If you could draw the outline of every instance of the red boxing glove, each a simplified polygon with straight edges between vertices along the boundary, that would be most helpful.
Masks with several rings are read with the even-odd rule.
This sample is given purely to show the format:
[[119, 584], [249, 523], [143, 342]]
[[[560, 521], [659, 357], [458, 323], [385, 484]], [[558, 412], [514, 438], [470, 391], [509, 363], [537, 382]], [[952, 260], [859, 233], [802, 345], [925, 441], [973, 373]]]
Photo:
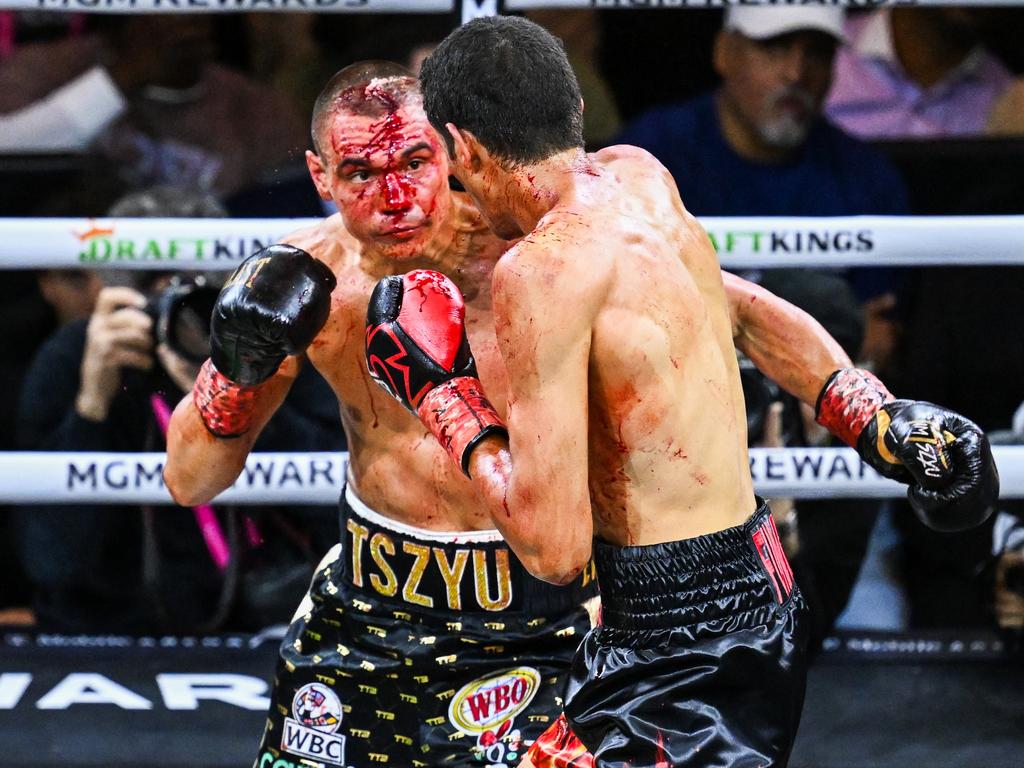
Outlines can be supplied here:
[[368, 308], [365, 349], [368, 370], [372, 378], [393, 397], [418, 416], [467, 475], [470, 455], [474, 446], [488, 434], [508, 434], [505, 425], [484, 394], [465, 332], [463, 299], [457, 286], [443, 274], [429, 270], [415, 270], [404, 275], [383, 278], [374, 289]]

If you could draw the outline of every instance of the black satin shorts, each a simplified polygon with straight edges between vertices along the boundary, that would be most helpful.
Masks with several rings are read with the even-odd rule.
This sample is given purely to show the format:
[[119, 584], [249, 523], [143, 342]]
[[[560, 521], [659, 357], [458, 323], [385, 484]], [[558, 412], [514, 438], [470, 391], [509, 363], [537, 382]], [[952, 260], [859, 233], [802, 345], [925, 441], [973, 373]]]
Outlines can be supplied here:
[[595, 559], [602, 596], [602, 625], [588, 632], [574, 659], [565, 712], [574, 733], [594, 755], [598, 767], [667, 768], [786, 766], [795, 736], [804, 699], [807, 607], [793, 579], [768, 508], [763, 501], [757, 511], [744, 525], [688, 540], [626, 548], [595, 542]]

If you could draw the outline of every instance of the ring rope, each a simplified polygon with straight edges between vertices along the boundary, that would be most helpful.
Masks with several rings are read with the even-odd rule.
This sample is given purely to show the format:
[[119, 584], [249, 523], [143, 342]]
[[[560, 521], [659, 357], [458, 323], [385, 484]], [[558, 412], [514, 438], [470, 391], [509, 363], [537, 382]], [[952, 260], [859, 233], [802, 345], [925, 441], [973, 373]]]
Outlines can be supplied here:
[[[117, 13], [209, 13], [270, 11], [277, 12], [376, 13], [441, 13], [455, 11], [456, 0], [0, 0], [0, 9], [64, 12]], [[721, 8], [736, 4], [737, 0], [503, 0], [460, 0], [463, 18], [497, 14], [500, 10], [511, 11], [558, 8], [569, 9], [644, 9]], [[829, 0], [829, 4], [859, 8], [900, 3], [890, 0]], [[913, 0], [913, 5], [934, 6], [965, 5], [965, 0]], [[782, 5], [801, 4], [796, 0], [743, 0], [745, 4]], [[1021, 4], [1021, 0], [984, 0], [987, 6], [1015, 6]]]
[[[165, 453], [53, 452], [0, 452], [0, 504], [172, 504], [162, 478]], [[752, 476], [758, 493], [768, 497], [806, 499], [852, 498], [902, 498], [906, 492], [905, 485], [883, 478], [861, 461], [855, 451], [848, 448], [759, 448], [750, 450]], [[337, 504], [344, 481], [348, 454], [344, 452], [277, 452], [250, 454], [236, 483], [214, 502], [251, 505]], [[993, 450], [1001, 478], [1002, 498], [1024, 498], [1024, 446], [997, 446]]]
[[[1024, 215], [1002, 216], [859, 216], [837, 217], [705, 217], [701, 219], [726, 268], [796, 267], [959, 266], [1024, 264]], [[107, 267], [143, 269], [231, 269], [250, 254], [297, 229], [315, 225], [321, 218], [275, 219], [168, 219], [0, 218], [0, 263], [6, 268], [62, 268]]]

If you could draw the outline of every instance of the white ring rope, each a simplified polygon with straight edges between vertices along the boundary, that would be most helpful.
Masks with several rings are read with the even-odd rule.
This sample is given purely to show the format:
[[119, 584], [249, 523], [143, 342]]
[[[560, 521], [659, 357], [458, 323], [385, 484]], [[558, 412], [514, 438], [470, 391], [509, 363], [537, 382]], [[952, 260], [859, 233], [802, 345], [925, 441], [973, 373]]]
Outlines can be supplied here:
[[[997, 216], [704, 217], [701, 221], [719, 252], [720, 261], [725, 268], [796, 267], [844, 267], [1024, 264], [1024, 215]], [[41, 268], [108, 267], [148, 269], [231, 269], [254, 251], [272, 243], [296, 229], [320, 222], [319, 218], [285, 219], [162, 219], [0, 218], [0, 264], [6, 268]]]
[[[273, 11], [347, 13], [421, 13], [454, 11], [456, 0], [0, 0], [0, 9], [67, 12], [118, 13], [188, 13]], [[509, 11], [549, 8], [645, 9], [719, 8], [737, 4], [740, 0], [504, 0], [504, 10]], [[967, 5], [971, 0], [827, 0], [827, 4], [857, 8], [907, 4], [936, 6]], [[461, 0], [462, 16], [493, 15], [499, 12], [499, 0]], [[803, 5], [807, 0], [741, 0], [745, 5]], [[984, 4], [994, 6], [1013, 6], [1021, 4], [1022, 0], [985, 0]]]
[[274, 11], [298, 12], [359, 13], [414, 13], [451, 12], [454, 8], [454, 0], [0, 0], [0, 10], [10, 9], [40, 11], [108, 13], [206, 13]]
[[[166, 504], [172, 502], [162, 480], [164, 453], [0, 452], [0, 504]], [[883, 478], [861, 462], [855, 451], [848, 448], [783, 448], [779, 449], [751, 449], [751, 468], [757, 492], [771, 498], [789, 497], [799, 499], [860, 498], [899, 498], [905, 496], [906, 486]], [[252, 453], [236, 483], [213, 502], [250, 505], [336, 504], [344, 481], [347, 453], [277, 453]], [[1001, 498], [1024, 498], [1024, 446], [996, 446], [993, 450], [999, 468], [1002, 489]]]

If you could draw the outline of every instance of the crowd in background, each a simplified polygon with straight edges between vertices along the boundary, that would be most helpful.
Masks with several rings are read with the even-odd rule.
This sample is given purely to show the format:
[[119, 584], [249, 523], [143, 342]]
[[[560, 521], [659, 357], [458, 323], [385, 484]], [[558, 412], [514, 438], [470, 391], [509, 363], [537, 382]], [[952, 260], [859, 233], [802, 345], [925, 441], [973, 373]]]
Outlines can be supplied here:
[[[1011, 32], [1024, 10], [901, 6], [853, 13], [819, 9], [788, 27], [754, 12], [728, 24], [717, 11], [537, 11], [530, 16], [563, 39], [584, 93], [587, 148], [623, 142], [651, 150], [673, 174], [688, 210], [699, 216], [1022, 213], [1024, 201], [1024, 54]], [[308, 119], [316, 95], [333, 71], [359, 59], [390, 59], [415, 69], [457, 21], [450, 15], [331, 15], [301, 14], [89, 16], [0, 11], [0, 154], [0, 204], [6, 216], [327, 216], [307, 177]], [[181, 632], [244, 630], [287, 620], [320, 556], [336, 539], [334, 509], [241, 509], [54, 506], [6, 508], [0, 521], [0, 602], [6, 618], [64, 631]], [[197, 365], [153, 336], [154, 297], [195, 276], [53, 270], [36, 273], [5, 271], [0, 309], [7, 328], [20, 328], [0, 367], [0, 449], [136, 451], [163, 449], [163, 412], [190, 389]], [[1016, 329], [1024, 291], [1018, 268], [763, 270], [746, 275], [812, 313], [857, 361], [879, 372], [897, 395], [931, 400], [962, 412], [1003, 441], [1023, 440], [1012, 419], [1024, 396], [1024, 335]], [[776, 501], [775, 510], [801, 586], [815, 608], [817, 642], [836, 625], [888, 628], [1024, 626], [1024, 540], [1011, 507], [983, 528], [955, 537], [928, 531], [901, 503]], [[334, 396], [314, 373], [296, 387], [256, 450], [340, 450], [345, 447]], [[750, 409], [753, 445], [829, 445], [806, 410], [776, 392], [777, 405]], [[210, 519], [229, 545], [226, 562], [201, 535]], [[766, 385], [750, 372], [750, 394]]]

